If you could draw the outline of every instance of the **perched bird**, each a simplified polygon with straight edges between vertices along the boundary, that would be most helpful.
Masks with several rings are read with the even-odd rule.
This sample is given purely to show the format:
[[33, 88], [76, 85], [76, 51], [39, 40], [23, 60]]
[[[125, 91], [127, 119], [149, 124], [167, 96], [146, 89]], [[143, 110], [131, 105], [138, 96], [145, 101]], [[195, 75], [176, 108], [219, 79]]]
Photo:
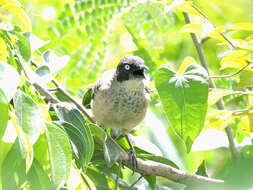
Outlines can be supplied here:
[[149, 103], [151, 99], [151, 93], [147, 86], [147, 81], [144, 72], [148, 67], [144, 63], [143, 59], [137, 56], [125, 55], [120, 61], [116, 69], [114, 69], [104, 72], [97, 82], [91, 86], [93, 95], [92, 94], [93, 99], [91, 103], [92, 112], [97, 123], [105, 128], [120, 129], [127, 140], [131, 149], [130, 154], [130, 161], [132, 162], [134, 170], [136, 169], [137, 165], [136, 154], [133, 147], [130, 142], [127, 134], [143, 120], [145, 116]]

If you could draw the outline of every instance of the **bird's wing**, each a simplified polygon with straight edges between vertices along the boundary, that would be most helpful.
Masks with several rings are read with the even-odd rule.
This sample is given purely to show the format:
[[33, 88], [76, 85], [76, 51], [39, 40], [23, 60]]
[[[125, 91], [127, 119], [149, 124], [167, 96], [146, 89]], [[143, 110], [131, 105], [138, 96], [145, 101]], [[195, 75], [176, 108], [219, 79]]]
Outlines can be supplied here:
[[111, 85], [111, 83], [113, 79], [115, 73], [115, 69], [110, 69], [112, 70], [109, 70], [103, 73], [100, 78], [96, 81], [96, 83], [88, 85], [90, 86], [88, 87], [92, 89], [92, 97], [93, 99], [97, 91], [109, 88]]

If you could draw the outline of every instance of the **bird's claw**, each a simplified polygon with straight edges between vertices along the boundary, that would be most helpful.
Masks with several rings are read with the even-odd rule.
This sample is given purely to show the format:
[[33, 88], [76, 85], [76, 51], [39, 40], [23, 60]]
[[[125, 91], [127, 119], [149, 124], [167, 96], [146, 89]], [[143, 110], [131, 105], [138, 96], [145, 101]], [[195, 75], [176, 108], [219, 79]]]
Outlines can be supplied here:
[[138, 165], [137, 166], [137, 161], [136, 152], [132, 149], [131, 151], [130, 149], [129, 156], [129, 161], [130, 161], [132, 165], [133, 173], [133, 175], [136, 170]]

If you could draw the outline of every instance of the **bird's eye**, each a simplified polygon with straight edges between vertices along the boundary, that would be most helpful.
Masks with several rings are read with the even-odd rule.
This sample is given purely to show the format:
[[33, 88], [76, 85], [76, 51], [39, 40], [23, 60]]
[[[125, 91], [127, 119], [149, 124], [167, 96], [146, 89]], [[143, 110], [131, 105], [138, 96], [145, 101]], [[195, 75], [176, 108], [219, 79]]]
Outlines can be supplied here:
[[124, 66], [125, 70], [130, 70], [130, 65], [127, 64]]

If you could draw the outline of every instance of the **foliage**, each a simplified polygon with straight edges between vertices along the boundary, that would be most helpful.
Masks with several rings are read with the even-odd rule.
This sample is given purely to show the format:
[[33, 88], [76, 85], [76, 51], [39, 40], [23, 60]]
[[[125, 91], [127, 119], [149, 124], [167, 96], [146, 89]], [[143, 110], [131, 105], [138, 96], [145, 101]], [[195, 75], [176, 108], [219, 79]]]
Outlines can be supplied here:
[[[149, 68], [150, 87], [154, 91], [148, 114], [143, 125], [152, 127], [142, 127], [131, 135], [138, 157], [144, 160], [150, 160], [193, 173], [195, 169], [199, 175], [219, 178], [227, 180], [224, 189], [235, 183], [239, 186], [252, 187], [252, 181], [242, 180], [240, 173], [253, 176], [247, 168], [252, 168], [250, 161], [253, 156], [252, 142], [253, 122], [253, 75], [251, 57], [253, 46], [252, 36], [253, 24], [248, 21], [232, 20], [238, 11], [229, 2], [217, 1], [208, 2], [172, 1], [102, 0], [77, 0], [69, 2], [53, 2], [57, 9], [57, 16], [48, 22], [37, 17], [29, 5], [30, 1], [0, 0], [0, 189], [113, 189], [118, 174], [119, 189], [126, 189], [138, 178], [140, 174], [131, 175], [132, 171], [125, 167], [118, 171], [120, 151], [129, 149], [125, 138], [113, 139], [102, 129], [91, 121], [82, 111], [73, 106], [73, 100], [68, 99], [62, 91], [54, 91], [56, 79], [64, 86], [66, 91], [79, 101], [88, 108], [92, 92], [88, 90], [88, 84], [93, 83], [104, 70], [115, 67], [121, 57], [127, 53], [142, 57]], [[144, 176], [133, 189], [140, 187], [147, 189], [162, 189], [168, 187], [175, 189], [182, 189], [180, 185], [156, 176]], [[228, 129], [232, 129], [232, 137], [236, 142], [236, 155], [229, 154], [229, 144], [218, 144], [217, 149], [210, 149], [208, 141], [215, 144], [217, 140], [208, 138], [199, 142], [198, 138], [202, 135], [215, 130], [216, 134], [223, 134], [223, 140], [227, 140]], [[199, 56], [207, 56], [207, 65], [203, 65], [203, 58], [199, 60], [188, 34], [194, 34], [205, 50]], [[235, 3], [247, 11], [252, 2], [244, 0]], [[57, 98], [56, 103], [42, 92], [41, 88], [46, 89]], [[182, 12], [189, 14], [191, 23], [185, 24]], [[40, 4], [33, 2], [34, 7], [44, 8]], [[217, 10], [231, 13], [218, 15]], [[238, 144], [249, 140], [250, 143], [240, 145], [240, 150]], [[204, 144], [204, 151], [197, 148]], [[213, 80], [217, 88], [211, 87]], [[208, 188], [201, 186], [194, 189]], [[250, 14], [245, 11], [241, 14]], [[213, 23], [221, 25], [216, 27]], [[223, 104], [225, 109], [220, 109]]]

